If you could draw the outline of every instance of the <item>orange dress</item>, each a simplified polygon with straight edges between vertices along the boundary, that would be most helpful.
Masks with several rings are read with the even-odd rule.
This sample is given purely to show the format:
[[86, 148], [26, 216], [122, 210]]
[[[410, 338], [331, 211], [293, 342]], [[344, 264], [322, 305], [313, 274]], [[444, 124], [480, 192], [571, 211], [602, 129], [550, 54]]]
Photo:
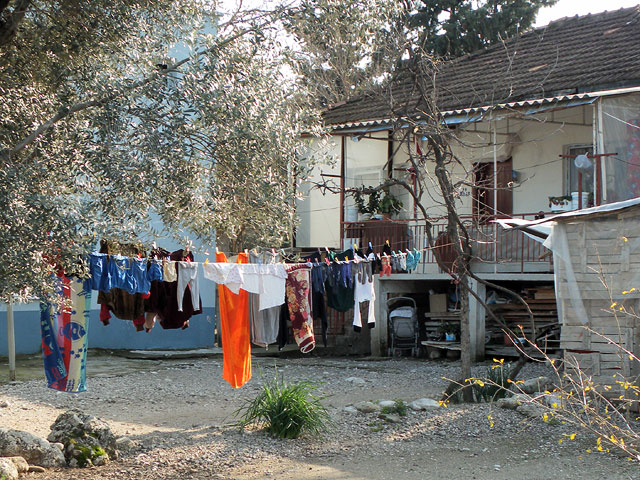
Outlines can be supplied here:
[[[237, 294], [233, 294], [226, 286], [218, 285], [220, 316], [220, 323], [223, 353], [223, 377], [234, 388], [239, 388], [251, 378], [251, 357], [249, 311], [248, 292], [242, 290]], [[226, 255], [219, 251], [216, 255], [216, 262], [227, 263]], [[240, 253], [237, 259], [237, 263], [248, 263], [248, 254]]]

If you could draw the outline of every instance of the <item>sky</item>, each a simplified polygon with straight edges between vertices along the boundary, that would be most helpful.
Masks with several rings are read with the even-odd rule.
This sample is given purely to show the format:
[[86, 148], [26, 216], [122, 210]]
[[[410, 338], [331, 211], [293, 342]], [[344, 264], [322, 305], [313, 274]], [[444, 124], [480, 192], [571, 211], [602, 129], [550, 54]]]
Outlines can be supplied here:
[[598, 13], [606, 10], [610, 11], [633, 6], [640, 4], [640, 0], [559, 0], [554, 6], [541, 9], [538, 14], [535, 26], [543, 26], [554, 20], [565, 17], [579, 15], [585, 15], [589, 13]]

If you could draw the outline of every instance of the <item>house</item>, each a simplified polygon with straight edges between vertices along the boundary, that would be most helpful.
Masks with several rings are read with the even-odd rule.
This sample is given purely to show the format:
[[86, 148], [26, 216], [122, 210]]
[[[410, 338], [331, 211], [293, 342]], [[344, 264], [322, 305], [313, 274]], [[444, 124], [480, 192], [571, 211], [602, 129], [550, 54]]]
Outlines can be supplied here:
[[[570, 210], [640, 197], [640, 33], [640, 6], [610, 12], [562, 19], [524, 33], [503, 43], [439, 65], [431, 94], [452, 137], [452, 150], [461, 163], [453, 171], [454, 178], [462, 182], [457, 199], [459, 212], [473, 239], [473, 271], [483, 279], [527, 293], [541, 302], [553, 285], [554, 266], [549, 251], [520, 230], [506, 230], [491, 220], [504, 217], [531, 219], [560, 210]], [[450, 277], [437, 266], [433, 250], [427, 249], [425, 227], [409, 194], [397, 185], [390, 190], [402, 203], [403, 208], [392, 220], [364, 220], [352, 197], [311, 188], [326, 179], [343, 188], [381, 185], [388, 177], [412, 182], [407, 159], [425, 146], [423, 140], [406, 129], [423, 121], [410, 77], [396, 79], [384, 92], [352, 99], [326, 110], [324, 120], [331, 133], [330, 146], [320, 153], [326, 160], [316, 163], [310, 182], [305, 188], [306, 198], [297, 204], [300, 223], [296, 238], [297, 247], [327, 247], [343, 249], [352, 244], [372, 244], [378, 248], [388, 240], [394, 250], [409, 248], [425, 249], [418, 271], [408, 274], [396, 274], [376, 280], [378, 327], [371, 332], [371, 353], [384, 356], [388, 345], [386, 300], [393, 294], [412, 294], [425, 299], [423, 310], [429, 313], [428, 292], [451, 294]], [[479, 303], [471, 298], [472, 357], [482, 359], [488, 338], [496, 335]], [[429, 213], [434, 235], [446, 246], [446, 218], [436, 184], [421, 201]], [[481, 297], [488, 295], [484, 285], [474, 281], [473, 289]], [[503, 315], [517, 324], [520, 313]], [[546, 321], [556, 309], [546, 305]], [[445, 322], [432, 312], [427, 319]], [[404, 120], [405, 128], [397, 128], [399, 118]], [[438, 253], [446, 256], [445, 246]]]

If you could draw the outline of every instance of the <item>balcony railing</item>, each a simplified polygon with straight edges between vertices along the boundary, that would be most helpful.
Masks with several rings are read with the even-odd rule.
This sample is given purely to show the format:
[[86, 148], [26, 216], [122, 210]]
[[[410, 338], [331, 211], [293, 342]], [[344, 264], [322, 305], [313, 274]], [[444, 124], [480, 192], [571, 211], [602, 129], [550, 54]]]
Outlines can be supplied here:
[[[541, 272], [551, 272], [553, 269], [551, 253], [539, 242], [529, 237], [519, 230], [505, 229], [495, 222], [491, 222], [492, 218], [483, 218], [481, 223], [477, 217], [462, 215], [461, 219], [472, 241], [472, 252], [473, 256], [472, 269], [478, 272], [528, 273]], [[393, 251], [400, 251], [415, 248], [423, 252], [422, 258], [417, 273], [439, 272], [435, 254], [439, 255], [441, 259], [452, 259], [453, 251], [446, 233], [447, 227], [447, 218], [431, 219], [433, 237], [436, 241], [437, 249], [429, 248], [425, 222], [417, 220], [374, 220], [355, 222], [343, 222], [343, 249], [355, 243], [365, 248], [370, 241], [376, 251], [380, 251], [383, 245], [388, 241]], [[513, 218], [533, 219], [540, 213], [512, 215]]]

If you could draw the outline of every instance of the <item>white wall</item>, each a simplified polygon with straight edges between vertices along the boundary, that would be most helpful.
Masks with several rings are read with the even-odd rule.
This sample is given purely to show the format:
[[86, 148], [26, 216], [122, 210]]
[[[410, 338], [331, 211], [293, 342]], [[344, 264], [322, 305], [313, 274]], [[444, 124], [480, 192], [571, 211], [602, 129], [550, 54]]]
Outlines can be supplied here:
[[[526, 120], [512, 119], [496, 121], [498, 161], [513, 157], [513, 170], [520, 175], [513, 191], [513, 214], [535, 213], [541, 211], [549, 211], [549, 196], [565, 195], [565, 160], [559, 157], [571, 145], [592, 143], [592, 106], [587, 105], [534, 116], [528, 116]], [[323, 197], [319, 192], [310, 191], [307, 199], [298, 204], [301, 223], [298, 232], [298, 246], [339, 246], [339, 195]], [[456, 128], [457, 140], [452, 143], [453, 154], [464, 164], [452, 168], [453, 181], [472, 181], [471, 168], [475, 162], [493, 162], [492, 127], [490, 122], [475, 123]], [[388, 147], [387, 141], [363, 138], [356, 142], [347, 136], [345, 143], [346, 150], [345, 181], [346, 186], [359, 186], [355, 180], [359, 173], [379, 170], [383, 182], [388, 172], [382, 170], [387, 161]], [[431, 170], [428, 191], [423, 197], [423, 202], [430, 214], [436, 216], [446, 214], [439, 201], [439, 186]], [[472, 213], [472, 190], [470, 186], [462, 186], [459, 201], [460, 214], [468, 215]], [[400, 198], [404, 205], [400, 218], [413, 218], [413, 204], [411, 198], [399, 187], [394, 187], [392, 193]], [[407, 146], [403, 145], [394, 158], [393, 168], [407, 167]], [[314, 171], [313, 180], [319, 180], [319, 166], [324, 173], [340, 174], [339, 163], [332, 168], [324, 164], [319, 164]], [[333, 149], [328, 154], [339, 161], [341, 137], [335, 136]], [[393, 170], [393, 176], [411, 182], [409, 173]], [[376, 132], [367, 135], [382, 139], [387, 138], [387, 132]], [[346, 199], [346, 206], [353, 205], [352, 200]], [[422, 149], [426, 152], [426, 146], [419, 142]]]
[[336, 186], [340, 185], [340, 178], [321, 177], [322, 174], [340, 175], [341, 136], [334, 136], [326, 143], [317, 139], [309, 139], [309, 149], [305, 152], [303, 162], [314, 166], [309, 177], [301, 186], [300, 192], [304, 198], [296, 202], [297, 213], [299, 222], [296, 232], [296, 245], [300, 247], [319, 247], [340, 248], [340, 195], [327, 192], [323, 195], [322, 191], [313, 186], [326, 180], [330, 181]]

